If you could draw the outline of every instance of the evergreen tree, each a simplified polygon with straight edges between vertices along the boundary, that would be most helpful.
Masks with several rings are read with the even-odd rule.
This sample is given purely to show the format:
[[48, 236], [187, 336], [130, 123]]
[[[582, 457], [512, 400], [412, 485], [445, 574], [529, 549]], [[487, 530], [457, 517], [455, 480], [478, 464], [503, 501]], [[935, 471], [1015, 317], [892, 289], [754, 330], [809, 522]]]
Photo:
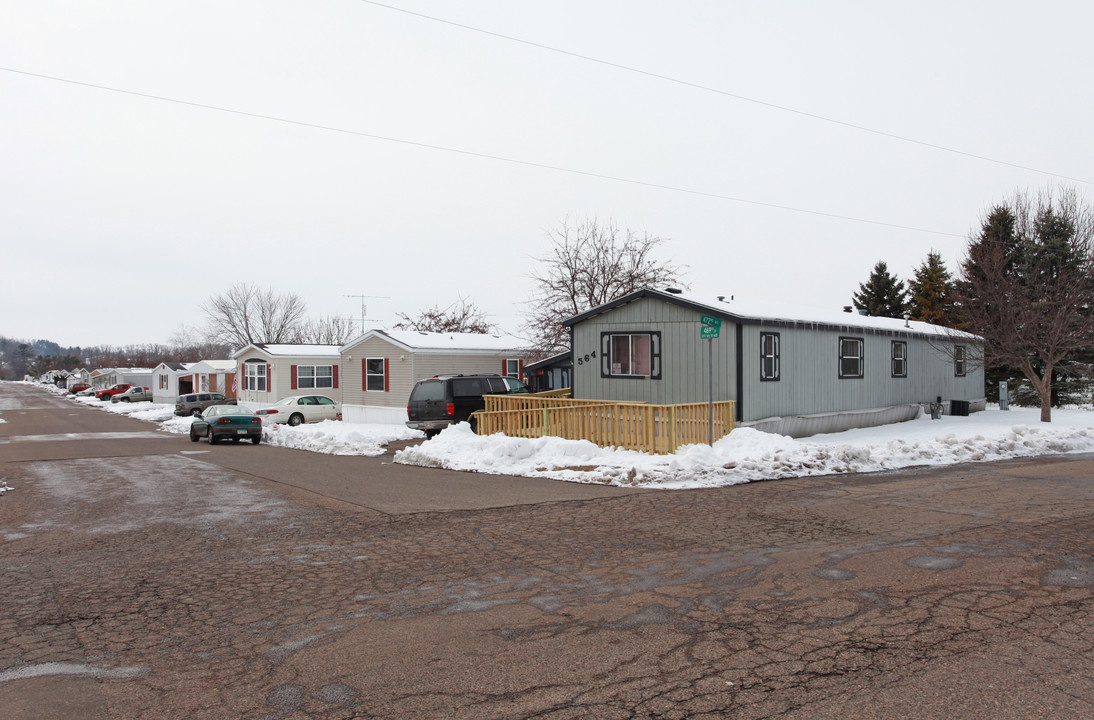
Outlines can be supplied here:
[[954, 281], [939, 252], [932, 250], [923, 264], [916, 269], [914, 279], [909, 282], [909, 293], [910, 297], [909, 308], [912, 319], [949, 327], [956, 326], [953, 295], [954, 291]]
[[907, 292], [903, 281], [889, 273], [887, 265], [884, 261], [878, 261], [865, 284], [860, 284], [859, 291], [853, 294], [853, 303], [857, 309], [866, 311], [870, 316], [898, 318], [903, 316], [907, 308]]

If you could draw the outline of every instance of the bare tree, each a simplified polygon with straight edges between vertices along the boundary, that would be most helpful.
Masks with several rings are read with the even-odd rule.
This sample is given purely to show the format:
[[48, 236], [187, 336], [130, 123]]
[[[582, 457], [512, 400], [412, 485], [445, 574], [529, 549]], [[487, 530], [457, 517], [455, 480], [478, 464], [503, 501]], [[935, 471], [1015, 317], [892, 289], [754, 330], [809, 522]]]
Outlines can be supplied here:
[[422, 311], [416, 316], [412, 317], [404, 313], [396, 314], [400, 321], [393, 326], [397, 329], [401, 329], [434, 332], [475, 333], [488, 334], [496, 331], [496, 326], [488, 321], [487, 315], [470, 300], [461, 297], [458, 301], [443, 309], [437, 306]]
[[211, 335], [214, 340], [236, 348], [241, 348], [252, 343], [271, 343], [294, 342], [299, 334], [299, 326], [307, 309], [303, 299], [295, 293], [278, 294], [271, 288], [261, 288], [245, 283], [236, 283], [223, 294], [211, 296], [202, 306], [208, 321]]
[[1040, 401], [1042, 422], [1051, 422], [1053, 375], [1063, 364], [1094, 347], [1094, 212], [1080, 201], [1074, 189], [1065, 189], [1058, 194], [1044, 193], [1035, 199], [1019, 192], [1009, 202], [994, 208], [983, 221], [980, 234], [970, 239], [957, 290], [958, 311], [965, 328], [985, 338], [984, 354], [987, 367], [1016, 367], [1030, 382]]
[[639, 289], [680, 284], [681, 266], [653, 259], [653, 253], [666, 240], [645, 233], [639, 234], [628, 229], [621, 232], [614, 222], [601, 223], [594, 218], [573, 226], [567, 220], [547, 234], [552, 247], [545, 257], [537, 258], [540, 267], [529, 275], [535, 284], [525, 326], [528, 337], [538, 351], [545, 355], [567, 350], [569, 340], [563, 320]]
[[357, 321], [352, 318], [337, 316], [329, 316], [322, 318], [304, 321], [300, 324], [297, 338], [298, 342], [333, 345], [344, 345], [354, 338], [358, 328]]

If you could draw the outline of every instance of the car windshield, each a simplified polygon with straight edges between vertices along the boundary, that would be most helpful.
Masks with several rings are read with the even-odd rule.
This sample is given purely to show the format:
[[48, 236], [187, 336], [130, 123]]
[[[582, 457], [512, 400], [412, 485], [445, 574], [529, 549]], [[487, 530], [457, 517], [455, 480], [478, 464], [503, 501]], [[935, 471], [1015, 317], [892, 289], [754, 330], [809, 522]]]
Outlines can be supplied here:
[[287, 397], [280, 400], [275, 403], [276, 406], [284, 406], [296, 404], [298, 397]]

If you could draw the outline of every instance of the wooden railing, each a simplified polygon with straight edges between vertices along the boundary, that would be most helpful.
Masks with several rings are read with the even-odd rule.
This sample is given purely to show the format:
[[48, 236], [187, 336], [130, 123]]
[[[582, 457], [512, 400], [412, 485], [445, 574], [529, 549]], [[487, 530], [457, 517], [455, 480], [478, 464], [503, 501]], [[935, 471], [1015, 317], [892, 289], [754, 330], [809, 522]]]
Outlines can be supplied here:
[[[517, 437], [555, 436], [570, 439], [585, 439], [605, 447], [611, 446], [662, 454], [673, 453], [679, 446], [708, 442], [710, 435], [710, 406], [706, 403], [671, 405], [653, 405], [635, 402], [612, 402], [526, 395], [486, 396], [486, 409], [476, 414], [479, 434], [501, 433]], [[734, 425], [734, 404], [731, 400], [713, 403], [713, 438], [717, 440], [731, 432]]]

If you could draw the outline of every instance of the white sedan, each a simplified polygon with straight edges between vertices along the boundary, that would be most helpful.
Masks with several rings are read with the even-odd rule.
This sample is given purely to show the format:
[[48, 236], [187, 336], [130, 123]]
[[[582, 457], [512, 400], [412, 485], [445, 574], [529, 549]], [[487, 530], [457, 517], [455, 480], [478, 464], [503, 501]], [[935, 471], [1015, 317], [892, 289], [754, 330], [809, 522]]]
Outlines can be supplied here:
[[288, 396], [269, 407], [254, 411], [264, 422], [268, 422], [296, 426], [306, 422], [320, 422], [324, 420], [342, 420], [341, 404], [327, 397], [318, 395]]

